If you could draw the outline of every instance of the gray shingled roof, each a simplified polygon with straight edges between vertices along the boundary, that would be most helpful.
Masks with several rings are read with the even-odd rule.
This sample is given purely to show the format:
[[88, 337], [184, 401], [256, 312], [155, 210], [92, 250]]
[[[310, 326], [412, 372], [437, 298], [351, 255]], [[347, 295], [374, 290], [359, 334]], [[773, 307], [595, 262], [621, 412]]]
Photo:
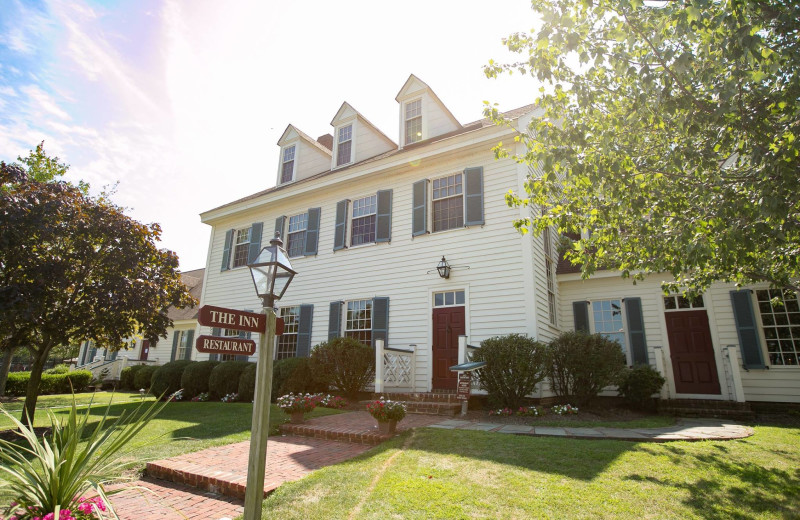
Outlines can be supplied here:
[[[182, 272], [181, 277], [182, 282], [187, 286], [191, 295], [199, 301], [201, 297], [205, 268]], [[199, 308], [200, 307], [196, 306], [191, 308], [178, 309], [174, 307], [169, 307], [167, 316], [174, 321], [197, 319]]]
[[[303, 183], [310, 182], [316, 179], [332, 174], [337, 174], [355, 167], [412, 151], [454, 136], [494, 126], [493, 122], [488, 118], [484, 118], [464, 125], [460, 129], [409, 145], [402, 149], [395, 149], [361, 161], [352, 165], [334, 170], [327, 170], [304, 179], [266, 189], [207, 211], [214, 211], [261, 197], [261, 196]], [[515, 119], [532, 110], [535, 105], [531, 104], [501, 113], [502, 116], [508, 119]]]

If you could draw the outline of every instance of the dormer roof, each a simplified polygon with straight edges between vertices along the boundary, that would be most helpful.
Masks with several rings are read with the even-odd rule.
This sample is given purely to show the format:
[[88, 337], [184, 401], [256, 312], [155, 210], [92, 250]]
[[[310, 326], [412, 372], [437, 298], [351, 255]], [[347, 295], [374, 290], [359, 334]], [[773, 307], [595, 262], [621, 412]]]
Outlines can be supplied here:
[[460, 128], [463, 126], [460, 123], [434, 92], [427, 84], [412, 73], [406, 81], [398, 93], [395, 99], [398, 103], [421, 94], [427, 92], [431, 100], [435, 102], [441, 109], [446, 116], [450, 119], [453, 124]]
[[394, 148], [396, 148], [397, 144], [359, 112], [355, 109], [345, 100], [330, 123], [332, 126], [336, 127], [353, 119], [357, 119], [368, 127], [372, 132], [374, 134], [384, 140]]
[[308, 143], [321, 152], [325, 154], [330, 158], [332, 152], [321, 144], [291, 124], [289, 124], [277, 143], [281, 147], [299, 138], [300, 139]]

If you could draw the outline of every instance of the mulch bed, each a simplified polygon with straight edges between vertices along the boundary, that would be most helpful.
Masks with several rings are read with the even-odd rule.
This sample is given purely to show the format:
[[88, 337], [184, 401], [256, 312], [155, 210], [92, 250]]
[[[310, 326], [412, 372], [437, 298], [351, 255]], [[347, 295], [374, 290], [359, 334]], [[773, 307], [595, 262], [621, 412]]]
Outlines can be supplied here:
[[653, 416], [653, 413], [632, 410], [624, 408], [609, 407], [587, 408], [579, 408], [579, 414], [560, 415], [550, 412], [550, 407], [544, 407], [544, 414], [537, 417], [525, 416], [506, 416], [490, 415], [489, 410], [472, 410], [468, 411], [465, 419], [478, 422], [489, 422], [505, 424], [534, 425], [538, 422], [548, 421], [581, 422], [624, 422]]

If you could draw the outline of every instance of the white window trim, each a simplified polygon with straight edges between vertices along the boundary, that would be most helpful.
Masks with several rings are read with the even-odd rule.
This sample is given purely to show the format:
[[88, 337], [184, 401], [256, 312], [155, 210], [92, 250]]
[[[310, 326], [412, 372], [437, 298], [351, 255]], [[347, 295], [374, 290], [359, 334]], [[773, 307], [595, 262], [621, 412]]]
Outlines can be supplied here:
[[365, 331], [370, 330], [370, 345], [368, 346], [374, 347], [374, 338], [372, 338], [372, 334], [374, 315], [374, 302], [373, 298], [352, 298], [344, 301], [342, 306], [341, 329], [341, 337], [348, 337], [347, 333], [349, 329], [347, 329], [347, 320], [348, 304], [354, 302], [369, 302], [370, 316], [370, 329], [353, 329], [351, 330]]
[[[297, 340], [299, 336], [300, 317], [300, 313], [301, 305], [287, 305], [279, 309], [278, 316], [283, 318], [283, 309], [296, 309], [296, 315], [297, 331], [292, 333], [284, 333], [284, 335], [291, 335], [295, 336], [295, 352], [293, 357], [297, 357]], [[274, 360], [278, 360], [280, 338], [276, 338], [276, 342], [273, 357]], [[281, 358], [284, 359], [290, 359], [288, 358]]]
[[[287, 184], [295, 181], [297, 176], [298, 161], [300, 149], [299, 140], [285, 144], [281, 148], [278, 160], [278, 168], [277, 185]], [[292, 178], [288, 181], [282, 182], [282, 176], [285, 150], [293, 146], [295, 149], [294, 161], [292, 173]]]
[[185, 359], [186, 353], [186, 349], [190, 349], [194, 346], [185, 344], [188, 337], [189, 328], [184, 330], [178, 330], [174, 333], [179, 334], [177, 347], [175, 355], [175, 360], [181, 360]]
[[[465, 307], [467, 300], [467, 293], [465, 289], [447, 289], [443, 290], [437, 290], [432, 293], [432, 302], [431, 307], [434, 309], [444, 308], [459, 307]], [[443, 293], [456, 293], [459, 292], [464, 292], [464, 303], [454, 303], [450, 305], [446, 304], [440, 305], [435, 305], [435, 295]], [[455, 302], [455, 295], [454, 300]]]
[[617, 298], [612, 297], [608, 298], [603, 298], [589, 301], [589, 310], [588, 308], [590, 333], [595, 334], [595, 325], [594, 314], [592, 306], [596, 303], [603, 301], [620, 300], [620, 315], [622, 322], [622, 331], [626, 342], [625, 347], [626, 364], [629, 366], [633, 365], [631, 350], [631, 343], [630, 336], [627, 324], [627, 317], [623, 297]]
[[[434, 231], [434, 203], [435, 201], [458, 197], [460, 196], [462, 200], [462, 220], [466, 223], [466, 207], [465, 178], [464, 171], [458, 171], [446, 174], [428, 178], [428, 204], [429, 210], [427, 215], [429, 234], [440, 234], [468, 228], [463, 222], [461, 227], [455, 227], [444, 230]], [[455, 176], [460, 174], [462, 190], [461, 194], [437, 199], [433, 199], [433, 184], [435, 180], [443, 179], [449, 177]]]
[[[285, 243], [286, 249], [286, 253], [289, 258], [300, 258], [305, 256], [305, 241], [307, 237], [308, 223], [308, 211], [285, 217], [286, 218], [286, 238]], [[303, 240], [303, 251], [301, 254], [292, 256], [289, 253], [289, 234], [302, 233], [306, 235]], [[289, 229], [291, 218], [297, 217], [305, 214], [306, 218], [306, 227], [301, 231], [296, 231], [290, 232]]]
[[353, 218], [353, 209], [355, 201], [365, 198], [375, 196], [376, 198], [376, 204], [375, 219], [376, 225], [375, 234], [377, 240], [377, 191], [371, 193], [363, 194], [348, 199], [346, 219], [346, 224], [345, 249], [355, 249], [363, 247], [368, 247], [377, 245], [377, 241], [367, 242], [356, 245], [352, 244], [353, 234], [352, 224]]
[[[334, 136], [332, 164], [332, 170], [346, 167], [354, 164], [356, 151], [356, 133], [357, 127], [356, 120], [354, 119], [344, 122], [334, 128]], [[347, 126], [352, 126], [350, 143], [351, 141], [351, 146], [350, 161], [337, 166], [338, 156], [338, 137], [340, 129]]]
[[[404, 146], [417, 143], [425, 140], [428, 134], [427, 129], [426, 104], [423, 95], [410, 98], [400, 101], [400, 134], [403, 147]], [[421, 131], [422, 135], [419, 141], [412, 142], [408, 142], [406, 132], [406, 106], [418, 100], [420, 101], [421, 107]]]
[[[761, 343], [761, 348], [762, 354], [765, 364], [772, 370], [779, 370], [800, 371], [800, 365], [778, 365], [772, 364], [770, 358], [760, 310], [758, 303], [758, 299], [756, 291], [761, 290], [769, 290], [769, 286], [760, 286], [752, 288], [751, 295], [751, 300], [755, 315], [755, 319], [758, 325], [758, 332]], [[796, 292], [799, 302], [800, 300], [800, 292]]]
[[241, 228], [235, 228], [234, 231], [233, 241], [231, 245], [230, 253], [229, 262], [230, 269], [239, 269], [247, 267], [248, 262], [238, 266], [234, 266], [235, 260], [235, 256], [237, 244], [237, 240], [238, 232], [245, 229], [249, 230], [250, 235], [247, 248], [248, 248], [248, 257], [249, 255], [249, 246], [253, 241], [252, 230], [252, 226]]
[[[554, 244], [556, 235], [552, 227], [547, 227], [542, 234], [543, 244], [544, 269], [545, 283], [548, 300], [548, 324], [554, 328], [558, 328], [558, 309], [559, 305], [558, 296], [558, 282], [557, 277], [558, 257], [556, 244]], [[551, 293], [553, 298], [553, 309], [550, 308], [550, 299]], [[548, 276], [548, 267], [550, 271]]]

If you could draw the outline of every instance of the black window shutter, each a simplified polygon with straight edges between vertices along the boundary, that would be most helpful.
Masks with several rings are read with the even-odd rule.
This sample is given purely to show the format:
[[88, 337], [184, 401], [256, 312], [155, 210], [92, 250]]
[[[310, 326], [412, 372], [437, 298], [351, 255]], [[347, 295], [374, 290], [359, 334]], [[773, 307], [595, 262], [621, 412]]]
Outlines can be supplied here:
[[311, 338], [313, 317], [313, 305], [309, 304], [302, 304], [300, 308], [298, 328], [297, 343], [296, 357], [310, 357]]
[[172, 350], [171, 354], [170, 361], [175, 361], [177, 353], [179, 340], [181, 333], [181, 331], [180, 331], [175, 330], [173, 334], [173, 341]]
[[251, 239], [249, 247], [248, 263], [252, 263], [257, 257], [261, 249], [262, 234], [263, 228], [263, 223], [259, 222], [260, 223], [253, 223], [251, 229]]
[[[284, 231], [286, 219], [286, 216], [277, 217], [275, 225], [275, 233], [279, 235], [281, 239], [286, 246], [286, 238], [284, 235]], [[273, 235], [270, 239], [274, 237]]]
[[391, 242], [391, 236], [392, 202], [392, 189], [388, 190], [379, 190], [377, 193], [377, 205], [376, 228], [376, 242]]
[[194, 345], [193, 341], [194, 337], [194, 330], [189, 330], [184, 333], [188, 336], [186, 342], [187, 347], [185, 353], [184, 359], [191, 360], [191, 356]]
[[588, 308], [589, 304], [587, 301], [577, 301], [573, 303], [574, 330], [579, 332], [590, 333], [589, 322], [589, 312]]
[[385, 346], [388, 346], [388, 333], [389, 311], [389, 297], [373, 297], [372, 316], [372, 343], [374, 348], [376, 339], [382, 339]]
[[228, 270], [230, 265], [230, 256], [233, 240], [234, 231], [235, 230], [231, 229], [226, 232], [221, 266], [221, 271]]
[[334, 246], [333, 250], [336, 251], [345, 248], [347, 215], [348, 199], [337, 202], [334, 240]]
[[304, 256], [312, 256], [317, 254], [318, 250], [318, 243], [320, 222], [321, 210], [320, 208], [308, 208], [308, 216], [306, 234]]
[[483, 167], [477, 167], [464, 169], [465, 214], [465, 226], [480, 225], [484, 225], [483, 198]]
[[641, 300], [642, 299], [638, 297], [624, 299], [625, 310], [631, 347], [631, 359], [634, 365], [644, 365], [649, 364]]
[[[221, 329], [217, 327], [213, 327], [215, 328], [212, 328], [212, 336], [217, 336], [215, 337], [221, 336]], [[219, 360], [219, 354], [213, 353], [215, 354], [210, 354], [209, 359], [211, 361], [215, 361]]]
[[414, 183], [412, 187], [412, 236], [418, 236], [428, 233], [427, 222], [427, 202], [428, 180], [424, 179]]
[[328, 340], [333, 339], [341, 336], [341, 320], [342, 304], [338, 301], [330, 302], [329, 321]]
[[753, 307], [751, 293], [749, 290], [730, 291], [734, 316], [739, 340], [743, 366], [747, 369], [765, 369], [766, 365], [764, 360]]

